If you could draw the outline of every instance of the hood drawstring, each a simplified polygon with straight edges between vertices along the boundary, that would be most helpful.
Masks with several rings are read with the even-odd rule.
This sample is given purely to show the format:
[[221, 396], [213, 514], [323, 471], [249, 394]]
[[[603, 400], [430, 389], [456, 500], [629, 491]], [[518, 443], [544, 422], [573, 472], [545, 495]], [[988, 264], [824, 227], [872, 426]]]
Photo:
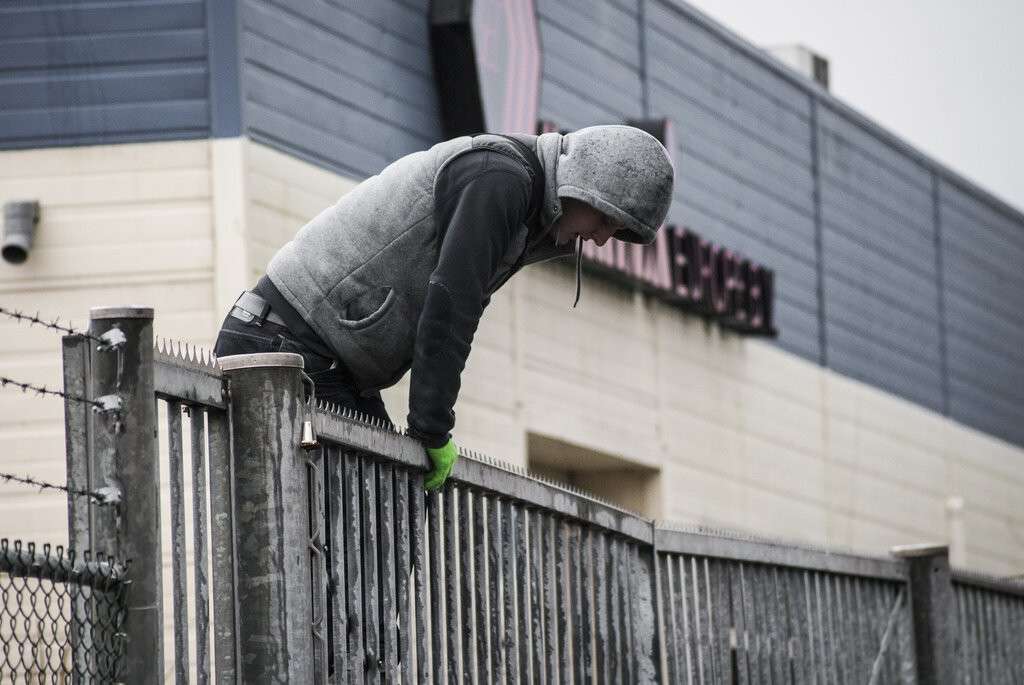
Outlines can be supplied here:
[[581, 296], [581, 285], [582, 251], [582, 237], [577, 236], [576, 255], [576, 290], [575, 299], [572, 308], [576, 308]]

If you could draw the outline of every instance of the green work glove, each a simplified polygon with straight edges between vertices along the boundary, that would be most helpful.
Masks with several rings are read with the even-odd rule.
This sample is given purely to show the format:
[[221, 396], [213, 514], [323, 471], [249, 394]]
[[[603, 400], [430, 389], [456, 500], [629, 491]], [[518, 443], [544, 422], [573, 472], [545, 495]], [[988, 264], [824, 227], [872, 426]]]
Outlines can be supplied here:
[[439, 489], [448, 477], [454, 464], [458, 458], [458, 451], [453, 438], [449, 440], [445, 445], [439, 448], [425, 448], [433, 464], [434, 468], [426, 478], [424, 486], [427, 491]]

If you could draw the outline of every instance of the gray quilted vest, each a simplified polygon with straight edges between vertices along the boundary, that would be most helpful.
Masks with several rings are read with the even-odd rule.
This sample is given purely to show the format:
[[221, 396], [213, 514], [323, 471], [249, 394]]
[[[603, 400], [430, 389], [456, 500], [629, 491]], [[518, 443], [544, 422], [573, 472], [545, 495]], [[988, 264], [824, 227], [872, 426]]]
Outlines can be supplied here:
[[[396, 160], [379, 174], [364, 181], [303, 227], [272, 259], [266, 271], [276, 287], [351, 372], [360, 390], [383, 388], [395, 384], [411, 366], [417, 326], [425, 300], [429, 277], [439, 260], [440, 244], [434, 220], [434, 193], [437, 176], [447, 163], [470, 150], [481, 148], [497, 149], [520, 160], [533, 178], [532, 165], [515, 144], [497, 135], [456, 138]], [[535, 240], [527, 251], [528, 227], [522, 225], [487, 293], [492, 293], [519, 268], [528, 263], [572, 253], [572, 244], [557, 248], [551, 240]], [[537, 138], [524, 136], [518, 138], [529, 145]]]
[[[516, 144], [499, 135], [454, 138], [395, 161], [376, 176], [367, 179], [307, 224], [271, 260], [267, 273], [276, 287], [348, 368], [360, 390], [385, 388], [396, 383], [411, 366], [416, 332], [430, 277], [439, 259], [440, 246], [434, 221], [434, 191], [439, 170], [459, 155], [478, 148], [496, 149], [519, 159], [533, 178], [532, 165]], [[584, 201], [624, 224], [616, 239], [651, 244], [671, 205], [675, 171], [666, 151], [654, 137], [632, 126], [613, 125], [588, 127], [565, 135], [515, 136], [517, 140], [534, 150], [543, 170], [543, 199], [538, 232], [521, 226], [487, 292], [494, 293], [519, 267], [574, 252], [573, 242], [556, 246], [551, 229], [561, 215], [561, 198], [569, 197]]]

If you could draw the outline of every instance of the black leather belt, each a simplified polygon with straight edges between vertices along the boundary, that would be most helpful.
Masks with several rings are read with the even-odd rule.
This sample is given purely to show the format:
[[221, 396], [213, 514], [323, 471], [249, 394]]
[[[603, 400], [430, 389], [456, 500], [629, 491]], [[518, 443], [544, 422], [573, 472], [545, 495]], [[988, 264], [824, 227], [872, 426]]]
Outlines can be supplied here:
[[261, 326], [267, 321], [282, 326], [286, 326], [285, 321], [271, 310], [268, 302], [258, 295], [250, 291], [245, 291], [239, 297], [234, 304], [230, 312], [231, 316], [244, 322], [251, 323]]

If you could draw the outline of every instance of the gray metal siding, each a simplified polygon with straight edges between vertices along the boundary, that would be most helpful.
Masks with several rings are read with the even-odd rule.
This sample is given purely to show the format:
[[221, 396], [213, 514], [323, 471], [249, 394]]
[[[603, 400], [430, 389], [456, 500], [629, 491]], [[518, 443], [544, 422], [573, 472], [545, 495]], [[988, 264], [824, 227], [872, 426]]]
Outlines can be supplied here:
[[75, 4], [43, 2], [0, 7], [0, 148], [7, 149], [79, 144], [204, 137], [209, 133], [209, 110], [205, 3], [201, 0], [170, 0], [147, 3], [112, 1]]
[[941, 228], [943, 273], [951, 417], [1021, 444], [1024, 440], [1024, 317], [1020, 304], [1024, 281], [1020, 268], [1024, 260], [1024, 228], [1018, 218], [989, 205], [956, 184], [944, 179], [939, 186], [939, 219]]
[[398, 157], [429, 146], [440, 139], [440, 123], [429, 52], [426, 4], [417, 9], [393, 0], [369, 3], [356, 0], [311, 3], [304, 0], [240, 0], [243, 118], [243, 130], [252, 137], [285, 149], [327, 167], [358, 177], [370, 176]]
[[645, 20], [647, 115], [671, 117], [676, 124], [677, 185], [670, 220], [690, 226], [695, 231], [772, 267], [776, 273], [776, 315], [782, 347], [817, 361], [819, 353], [819, 336], [810, 117], [810, 97], [758, 63], [723, 47], [704, 28], [695, 25], [668, 2], [650, 0], [645, 3]]
[[834, 369], [909, 398], [940, 412], [943, 408], [942, 370], [939, 308], [930, 169], [885, 144], [842, 113], [821, 106], [818, 121], [824, 287], [824, 304], [828, 365]]

